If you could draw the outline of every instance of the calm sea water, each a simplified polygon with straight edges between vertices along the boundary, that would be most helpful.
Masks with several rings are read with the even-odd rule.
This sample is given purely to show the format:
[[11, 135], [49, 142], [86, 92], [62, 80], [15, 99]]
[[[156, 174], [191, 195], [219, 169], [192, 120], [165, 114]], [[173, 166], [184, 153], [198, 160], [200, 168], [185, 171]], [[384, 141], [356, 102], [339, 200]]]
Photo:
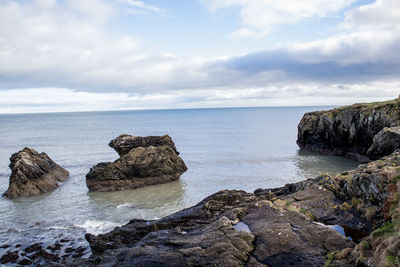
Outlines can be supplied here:
[[[26, 146], [34, 148], [39, 152], [45, 152], [54, 160], [70, 172], [70, 179], [53, 192], [38, 196], [11, 200], [0, 198], [0, 244], [21, 244], [25, 246], [34, 242], [50, 243], [55, 239], [70, 239], [73, 246], [87, 246], [84, 236], [85, 232], [100, 233], [111, 230], [115, 226], [123, 224], [134, 218], [147, 219], [159, 218], [195, 204], [212, 193], [225, 189], [236, 189], [252, 191], [258, 188], [278, 187], [290, 182], [295, 182], [327, 172], [333, 174], [357, 167], [357, 162], [339, 157], [320, 155], [308, 152], [300, 152], [296, 144], [297, 124], [305, 112], [322, 109], [320, 107], [298, 107], [294, 108], [258, 108], [140, 111], [11, 115], [0, 115], [0, 192], [7, 191], [10, 172], [8, 165], [10, 155]], [[85, 176], [91, 166], [103, 161], [112, 161], [118, 158], [117, 153], [107, 145], [109, 141], [123, 133], [144, 136], [170, 134], [189, 169], [177, 182], [128, 191], [104, 193], [88, 193], [85, 182]], [[6, 251], [0, 249], [0, 256]]]

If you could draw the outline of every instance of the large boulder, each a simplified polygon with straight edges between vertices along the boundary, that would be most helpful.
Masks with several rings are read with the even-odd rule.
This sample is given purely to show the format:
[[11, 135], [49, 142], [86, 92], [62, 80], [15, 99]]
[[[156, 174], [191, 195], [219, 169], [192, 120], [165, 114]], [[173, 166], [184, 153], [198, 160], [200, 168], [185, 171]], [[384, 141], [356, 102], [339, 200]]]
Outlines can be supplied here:
[[100, 163], [93, 167], [86, 176], [86, 181], [89, 191], [112, 191], [133, 189], [145, 186], [171, 182], [179, 179], [182, 174], [188, 169], [183, 160], [179, 157], [172, 139], [167, 135], [159, 137], [135, 137], [126, 135], [122, 135], [110, 142], [110, 145], [122, 156], [114, 162]]
[[391, 101], [370, 103], [368, 104], [356, 104], [324, 111], [311, 112], [304, 115], [298, 126], [298, 133], [297, 144], [302, 148], [309, 150], [317, 151], [326, 154], [332, 154], [344, 156], [356, 159], [362, 162], [366, 162], [384, 156], [388, 155], [394, 151], [390, 149], [384, 149], [380, 151], [374, 148], [374, 153], [368, 151], [374, 143], [374, 137], [382, 130], [386, 127], [393, 127], [400, 126], [400, 99], [396, 99]]
[[123, 134], [118, 137], [111, 141], [110, 140], [109, 146], [113, 148], [121, 157], [126, 154], [134, 148], [142, 147], [155, 146], [153, 147], [162, 146], [168, 146], [174, 150], [177, 155], [179, 154], [172, 139], [169, 135], [157, 136], [149, 136], [145, 137]]
[[30, 148], [24, 148], [24, 149], [12, 155], [10, 159], [11, 162], [9, 166], [12, 171], [10, 178], [8, 190], [4, 193], [3, 197], [12, 198], [35, 195], [51, 191], [58, 187], [58, 183], [67, 180], [69, 176], [69, 172], [55, 163], [47, 154], [43, 152], [39, 154], [38, 152]]
[[400, 126], [396, 126], [398, 127], [389, 127], [391, 128], [386, 127], [379, 132], [379, 133], [375, 135], [373, 139], [373, 143], [369, 149], [368, 148], [367, 154], [369, 158], [374, 159], [374, 160], [379, 158], [383, 155], [387, 155], [391, 153], [395, 150], [399, 148], [400, 148]]

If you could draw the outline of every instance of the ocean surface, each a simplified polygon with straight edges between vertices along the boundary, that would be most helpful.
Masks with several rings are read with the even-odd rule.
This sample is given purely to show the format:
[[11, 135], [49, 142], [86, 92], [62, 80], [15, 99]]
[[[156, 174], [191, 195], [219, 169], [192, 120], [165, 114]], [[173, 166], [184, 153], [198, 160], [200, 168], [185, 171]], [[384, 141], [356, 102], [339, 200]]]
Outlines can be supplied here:
[[[255, 108], [130, 111], [70, 113], [7, 115], [0, 115], [0, 193], [7, 191], [10, 174], [9, 159], [12, 154], [25, 147], [31, 147], [40, 152], [45, 152], [56, 162], [70, 172], [70, 178], [54, 191], [43, 195], [12, 200], [0, 198], [0, 244], [11, 244], [10, 248], [0, 250], [0, 256], [17, 245], [24, 247], [37, 242], [52, 244], [55, 239], [65, 239], [69, 246], [89, 246], [83, 237], [86, 232], [97, 234], [111, 230], [116, 226], [124, 224], [133, 218], [146, 219], [156, 219], [197, 203], [207, 196], [222, 189], [237, 189], [251, 192], [258, 188], [271, 188], [317, 176], [321, 173], [335, 174], [356, 167], [359, 163], [344, 158], [300, 151], [296, 145], [297, 125], [305, 112], [323, 109], [328, 107], [286, 107], [284, 108]], [[108, 146], [109, 141], [123, 133], [144, 136], [169, 134], [173, 139], [179, 152], [188, 167], [188, 171], [176, 182], [127, 191], [100, 193], [89, 193], [85, 183], [85, 176], [91, 167], [99, 162], [112, 161], [118, 158], [117, 153]], [[89, 255], [91, 250], [87, 249], [84, 255]]]

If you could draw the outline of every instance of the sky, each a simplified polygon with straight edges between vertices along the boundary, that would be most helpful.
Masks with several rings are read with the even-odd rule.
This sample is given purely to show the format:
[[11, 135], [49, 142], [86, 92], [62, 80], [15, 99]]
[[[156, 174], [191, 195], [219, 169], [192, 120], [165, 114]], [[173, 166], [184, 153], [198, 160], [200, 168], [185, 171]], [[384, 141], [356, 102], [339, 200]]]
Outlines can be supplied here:
[[400, 0], [392, 0], [180, 0], [0, 0], [0, 113], [62, 112], [75, 111], [238, 107], [338, 105], [386, 100], [398, 97], [400, 92]]

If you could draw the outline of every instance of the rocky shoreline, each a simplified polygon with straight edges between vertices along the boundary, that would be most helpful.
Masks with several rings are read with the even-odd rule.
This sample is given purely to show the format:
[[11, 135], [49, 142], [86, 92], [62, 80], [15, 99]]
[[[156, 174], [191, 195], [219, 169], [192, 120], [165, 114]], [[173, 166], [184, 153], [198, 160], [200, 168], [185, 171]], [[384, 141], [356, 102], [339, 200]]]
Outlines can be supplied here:
[[[76, 248], [64, 259], [58, 256], [60, 250], [35, 246], [29, 254], [23, 250], [10, 251], [0, 259], [1, 264], [19, 264], [30, 263], [59, 266], [293, 266], [400, 266], [400, 153], [399, 149], [400, 99], [382, 103], [361, 104], [325, 111], [306, 113], [300, 123], [297, 143], [301, 148], [355, 158], [366, 163], [353, 170], [334, 176], [325, 175], [273, 189], [258, 189], [251, 193], [233, 190], [220, 191], [206, 198], [196, 205], [157, 220], [145, 220], [133, 219], [128, 223], [108, 233], [99, 235], [85, 234], [93, 254], [88, 258], [82, 258], [83, 252]], [[167, 137], [154, 140], [123, 135], [109, 143], [120, 155], [120, 160], [127, 156], [151, 149], [153, 155], [158, 147], [168, 151], [167, 157], [178, 157], [178, 153]], [[98, 166], [99, 173], [105, 172], [116, 178], [121, 167], [114, 163]], [[59, 248], [57, 240], [53, 248]], [[95, 167], [91, 172], [97, 172]]]
[[399, 137], [399, 129], [395, 127], [400, 126], [400, 98], [391, 101], [370, 103], [366, 104], [357, 104], [336, 108], [331, 110], [306, 113], [303, 117], [298, 126], [298, 135], [297, 144], [303, 149], [315, 151], [325, 154], [332, 154], [352, 158], [364, 163], [391, 154], [395, 149], [400, 148]]
[[[203, 266], [213, 265], [222, 266], [324, 266], [390, 266], [390, 259], [398, 260], [400, 240], [399, 204], [400, 182], [400, 153], [396, 152], [386, 158], [361, 166], [355, 170], [333, 177], [326, 175], [274, 189], [259, 189], [252, 193], [241, 191], [222, 191], [208, 197], [195, 206], [155, 221], [133, 220], [126, 225], [117, 228], [109, 233], [97, 236], [87, 234], [86, 237], [91, 246], [93, 255], [85, 264], [105, 266], [190, 266], [194, 265]], [[343, 229], [348, 238], [333, 229], [337, 228]]]

